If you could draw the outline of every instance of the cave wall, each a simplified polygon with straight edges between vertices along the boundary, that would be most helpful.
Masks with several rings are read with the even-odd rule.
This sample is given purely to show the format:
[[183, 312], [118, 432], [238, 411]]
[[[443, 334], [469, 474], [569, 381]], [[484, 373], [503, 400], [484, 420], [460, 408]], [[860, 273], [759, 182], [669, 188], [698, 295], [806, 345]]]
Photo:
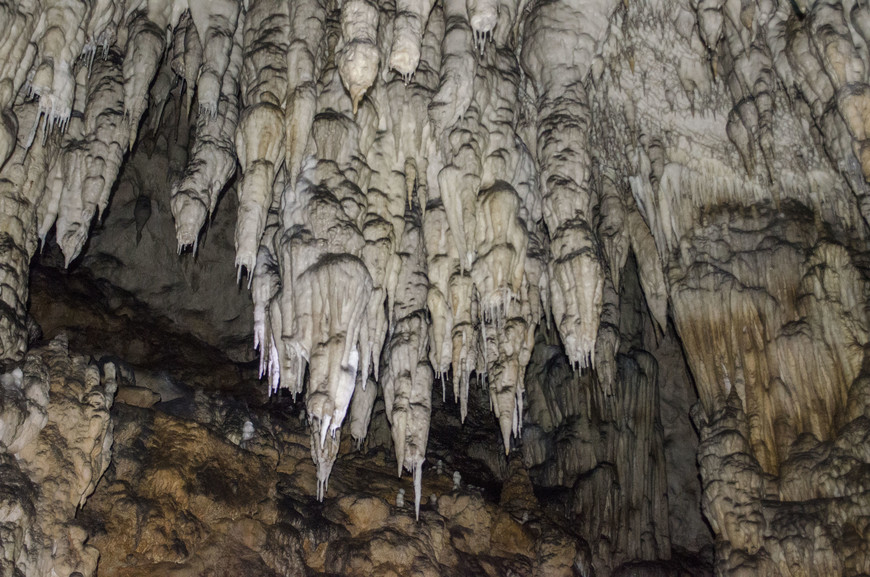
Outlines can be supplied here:
[[698, 551], [712, 542], [712, 535], [701, 514], [701, 488], [695, 458], [699, 440], [688, 413], [697, 400], [679, 344], [670, 327], [667, 333], [659, 332], [642, 295], [635, 259], [630, 256], [622, 275], [620, 293], [605, 305], [610, 329], [619, 336], [612, 372], [599, 365], [596, 371], [578, 377], [561, 350], [555, 334], [540, 333], [526, 377], [526, 420], [521, 451], [532, 478], [539, 486], [568, 488], [567, 506], [585, 540], [589, 543], [597, 569], [609, 572], [632, 560], [670, 559], [672, 545], [687, 550]]
[[[701, 38], [712, 54], [714, 76], [707, 70], [698, 84], [697, 70], [676, 55], [698, 42], [689, 23], [690, 7], [653, 3], [628, 6], [623, 36], [613, 37], [611, 59], [605, 66], [617, 81], [599, 83], [608, 98], [599, 105], [612, 124], [601, 133], [605, 141], [630, 148], [629, 167], [615, 165], [616, 174], [628, 172], [631, 193], [648, 226], [663, 264], [671, 314], [700, 398], [693, 414], [702, 439], [698, 455], [703, 485], [703, 508], [716, 536], [716, 574], [800, 575], [861, 574], [865, 571], [865, 537], [850, 528], [863, 524], [861, 507], [841, 509], [839, 501], [863, 502], [867, 494], [843, 480], [831, 491], [791, 489], [797, 478], [845, 478], [864, 467], [867, 459], [847, 449], [841, 454], [830, 446], [848, 447], [862, 434], [861, 407], [847, 409], [850, 391], [860, 388], [866, 338], [865, 225], [861, 209], [865, 187], [860, 164], [848, 152], [861, 150], [848, 102], [859, 91], [857, 78], [841, 76], [832, 53], [863, 70], [858, 51], [847, 50], [849, 25], [842, 16], [846, 6], [819, 3], [795, 12], [770, 5], [750, 9], [729, 5], [698, 9]], [[655, 38], [672, 48], [666, 54], [647, 44]], [[851, 24], [859, 28], [861, 6], [853, 5]], [[629, 70], [620, 69], [616, 55], [629, 60]], [[601, 157], [605, 172], [613, 157]]]
[[242, 283], [232, 286], [237, 274], [233, 265], [233, 231], [237, 197], [233, 188], [229, 188], [221, 200], [221, 208], [209, 222], [193, 258], [179, 258], [170, 203], [166, 192], [183, 171], [187, 161], [189, 142], [176, 140], [176, 133], [183, 132], [173, 121], [184, 101], [172, 99], [165, 107], [166, 121], [153, 132], [146, 135], [121, 169], [111, 205], [102, 221], [89, 237], [87, 248], [75, 267], [98, 280], [107, 282], [148, 306], [153, 313], [181, 326], [195, 337], [218, 348], [238, 361], [249, 361], [255, 356], [250, 344], [250, 331], [253, 321], [253, 305]]

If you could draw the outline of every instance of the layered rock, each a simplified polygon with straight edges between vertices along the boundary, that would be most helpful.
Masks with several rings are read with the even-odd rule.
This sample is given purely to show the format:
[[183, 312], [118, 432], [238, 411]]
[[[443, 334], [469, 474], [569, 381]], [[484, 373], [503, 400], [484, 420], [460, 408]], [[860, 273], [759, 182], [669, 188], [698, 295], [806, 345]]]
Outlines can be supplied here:
[[405, 574], [414, 571], [427, 575], [535, 575], [574, 576], [575, 562], [588, 558], [586, 544], [557, 524], [538, 502], [521, 460], [513, 459], [505, 489], [493, 496], [463, 482], [456, 489], [449, 470], [426, 469], [418, 486], [426, 491], [417, 519], [411, 502], [395, 505], [397, 490], [411, 490], [411, 482], [396, 478], [393, 466], [379, 450], [377, 456], [356, 453], [346, 439], [331, 475], [332, 490], [319, 504], [314, 497], [315, 471], [308, 449], [307, 418], [223, 392], [206, 390], [146, 407], [135, 406], [132, 390], [150, 386], [138, 371], [135, 380], [124, 370], [114, 411], [115, 431], [112, 466], [80, 514], [100, 555], [100, 575], [147, 575], [169, 570], [178, 575], [198, 575], [230, 570], [249, 575]]

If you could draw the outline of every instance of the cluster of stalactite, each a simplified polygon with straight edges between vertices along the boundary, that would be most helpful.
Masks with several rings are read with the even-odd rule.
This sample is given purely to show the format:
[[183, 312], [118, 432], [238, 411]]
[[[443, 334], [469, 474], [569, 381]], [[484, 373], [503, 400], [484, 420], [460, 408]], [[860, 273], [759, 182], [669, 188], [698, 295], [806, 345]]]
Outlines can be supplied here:
[[[602, 175], [617, 174], [616, 186], [627, 188], [626, 217], [634, 212], [647, 242], [631, 243], [652, 315], [656, 316], [651, 294], [667, 301], [700, 397], [693, 414], [702, 440], [698, 456], [703, 486], [702, 505], [716, 537], [716, 575], [861, 574], [867, 570], [866, 535], [850, 532], [867, 507], [868, 494], [844, 479], [866, 461], [866, 455], [846, 446], [866, 434], [867, 423], [848, 404], [864, 387], [861, 372], [867, 340], [866, 283], [862, 253], [866, 252], [866, 193], [862, 101], [865, 97], [867, 48], [860, 31], [867, 7], [861, 4], [776, 2], [744, 4], [705, 1], [632, 3], [619, 16], [622, 32], [604, 39], [599, 77], [593, 72], [594, 110], [607, 120], [593, 138], [628, 154], [600, 158]], [[640, 251], [655, 246], [664, 274], [643, 272], [649, 261]], [[801, 476], [819, 479], [819, 485], [794, 487]], [[814, 499], [830, 500], [814, 508]]]
[[[3, 171], [9, 236], [3, 357], [19, 358], [26, 349], [26, 278], [29, 259], [53, 227], [68, 264], [81, 253], [92, 219], [102, 213], [126, 150], [134, 147], [140, 132], [154, 131], [166, 119], [179, 124], [170, 195], [179, 251], [196, 250], [201, 232], [228, 181], [236, 174], [239, 203], [236, 233], [236, 265], [251, 289], [255, 306], [255, 345], [261, 352], [261, 371], [272, 390], [283, 387], [305, 395], [321, 497], [337, 452], [340, 429], [349, 410], [356, 416], [353, 436], [363, 439], [374, 398], [366, 385], [381, 386], [388, 402], [399, 464], [420, 475], [428, 432], [429, 398], [435, 377], [451, 387], [464, 419], [472, 374], [485, 379], [507, 451], [521, 427], [523, 382], [537, 324], [549, 311], [549, 243], [542, 214], [555, 215], [550, 228], [562, 247], [552, 259], [562, 281], [553, 305], [573, 360], [585, 367], [592, 357], [600, 300], [600, 268], [594, 249], [570, 255], [570, 232], [580, 227], [589, 248], [595, 242], [589, 225], [592, 196], [586, 191], [573, 217], [555, 205], [577, 191], [555, 185], [543, 203], [533, 145], [517, 132], [535, 115], [516, 49], [520, 12], [517, 3], [414, 2], [397, 4], [252, 1], [247, 3], [164, 0], [127, 3], [63, 1], [2, 3], [0, 13], [11, 31], [3, 71]], [[161, 118], [169, 98], [179, 99], [174, 120]], [[573, 274], [583, 262], [593, 274], [579, 285]], [[570, 169], [551, 160], [552, 179]]]
[[773, 473], [801, 434], [831, 439], [862, 362], [867, 335], [863, 274], [853, 256], [864, 247], [870, 170], [869, 7], [861, 2], [674, 0], [560, 2], [504, 0], [343, 0], [130, 0], [3, 0], [0, 8], [0, 162], [0, 346], [3, 359], [20, 359], [26, 350], [27, 271], [30, 258], [52, 229], [68, 263], [82, 252], [92, 220], [103, 213], [125, 152], [160, 122], [167, 99], [179, 98], [179, 142], [191, 138], [170, 191], [179, 251], [197, 249], [200, 233], [234, 174], [238, 199], [235, 261], [255, 304], [254, 339], [269, 386], [304, 394], [322, 498], [349, 410], [353, 437], [364, 439], [376, 387], [383, 389], [400, 467], [421, 475], [434, 380], [450, 386], [464, 419], [473, 374], [487, 387], [506, 452], [523, 425], [525, 374], [539, 323], [553, 326], [574, 369], [593, 368], [607, 398], [620, 386], [619, 329], [610, 317], [626, 259], [633, 252], [644, 297], [659, 331], [667, 325], [669, 305], [707, 416], [714, 415], [735, 392], [749, 419], [748, 442], [761, 468]]
[[597, 360], [598, 373], [577, 375], [554, 336], [542, 331], [535, 345], [527, 379], [527, 427], [523, 439], [522, 454], [534, 480], [542, 486], [570, 488], [569, 510], [578, 520], [578, 530], [590, 546], [591, 564], [599, 574], [608, 574], [630, 560], [667, 560], [671, 554], [667, 473], [668, 465], [664, 449], [663, 428], [659, 409], [660, 369], [656, 357], [644, 350], [646, 340], [658, 330], [644, 305], [636, 266], [633, 262], [622, 274], [619, 292], [608, 280], [605, 285], [604, 305], [599, 340], [607, 333], [613, 345], [605, 365], [603, 357]]

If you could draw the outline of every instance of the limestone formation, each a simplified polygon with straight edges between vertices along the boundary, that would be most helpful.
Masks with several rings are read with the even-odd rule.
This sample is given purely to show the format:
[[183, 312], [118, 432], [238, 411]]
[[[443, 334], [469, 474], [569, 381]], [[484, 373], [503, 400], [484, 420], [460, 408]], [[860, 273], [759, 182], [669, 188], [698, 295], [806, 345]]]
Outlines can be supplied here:
[[[856, 479], [865, 468], [868, 260], [870, 196], [870, 8], [864, 0], [381, 0], [0, 0], [0, 360], [9, 365], [6, 390], [29, 364], [28, 277], [36, 249], [60, 248], [66, 268], [76, 262], [134, 293], [241, 361], [254, 354], [237, 348], [239, 333], [260, 352], [259, 373], [277, 399], [284, 388], [304, 402], [320, 501], [341, 453], [344, 422], [362, 451], [370, 430], [388, 424], [398, 471], [412, 471], [418, 517], [431, 426], [448, 403], [492, 430], [504, 453], [480, 449], [488, 468], [506, 476], [512, 450], [520, 448], [534, 482], [570, 492], [563, 509], [584, 519], [577, 571], [617, 572], [622, 563], [667, 561], [674, 550], [673, 511], [696, 511], [694, 480], [684, 452], [671, 446], [677, 430], [688, 433], [689, 373], [696, 389], [704, 512], [716, 536], [718, 575], [867, 574], [866, 493]], [[13, 485], [29, 474], [38, 484], [21, 490], [36, 508], [45, 477], [7, 459]], [[457, 495], [438, 498], [442, 517], [455, 518], [484, 505]], [[347, 545], [346, 555], [373, 555], [374, 541]], [[502, 518], [480, 523], [484, 536], [496, 526], [523, 533]], [[468, 537], [461, 551], [479, 555], [487, 540]], [[474, 413], [475, 395], [484, 392], [492, 417]], [[78, 532], [64, 536], [69, 551], [82, 549]], [[179, 295], [178, 270], [194, 297]], [[333, 558], [329, 570], [352, 570]], [[87, 387], [100, 380], [87, 368]]]
[[22, 367], [0, 376], [0, 445], [3, 449], [0, 516], [4, 520], [0, 532], [0, 568], [4, 575], [46, 575], [95, 574], [100, 551], [87, 542], [88, 535], [75, 516], [109, 465], [113, 439], [110, 413], [117, 384], [116, 367], [110, 363], [99, 366], [85, 357], [70, 353], [65, 339], [59, 337], [46, 346], [29, 352]]

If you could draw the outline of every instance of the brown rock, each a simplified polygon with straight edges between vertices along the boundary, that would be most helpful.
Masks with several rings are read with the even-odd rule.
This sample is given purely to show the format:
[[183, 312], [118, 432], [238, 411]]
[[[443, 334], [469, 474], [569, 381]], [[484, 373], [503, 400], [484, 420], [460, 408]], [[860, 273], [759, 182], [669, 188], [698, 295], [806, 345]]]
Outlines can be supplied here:
[[492, 519], [481, 496], [474, 494], [453, 492], [442, 496], [438, 500], [438, 512], [447, 519], [453, 544], [458, 550], [466, 553], [475, 554], [487, 552], [490, 546]]
[[161, 400], [160, 395], [146, 388], [133, 386], [131, 387], [120, 387], [115, 398], [116, 402], [121, 402], [130, 405], [143, 408], [150, 408]]

